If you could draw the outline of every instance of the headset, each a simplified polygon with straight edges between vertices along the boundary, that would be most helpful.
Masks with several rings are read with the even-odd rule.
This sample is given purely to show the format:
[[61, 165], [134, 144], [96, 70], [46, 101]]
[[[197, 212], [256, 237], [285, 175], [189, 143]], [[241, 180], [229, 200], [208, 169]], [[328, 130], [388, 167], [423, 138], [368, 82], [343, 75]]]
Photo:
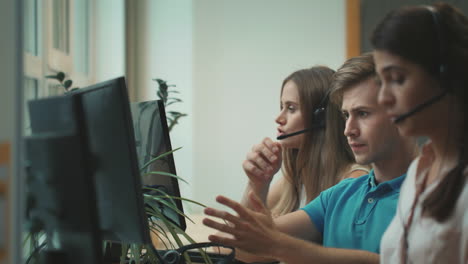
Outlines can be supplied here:
[[[447, 84], [449, 80], [448, 67], [445, 61], [447, 49], [444, 40], [443, 32], [440, 21], [440, 16], [438, 11], [432, 6], [424, 6], [431, 14], [432, 19], [436, 33], [436, 38], [438, 39], [439, 51], [439, 68], [438, 70], [440, 83], [444, 83]], [[435, 103], [444, 97], [448, 93], [449, 89], [447, 88], [443, 88], [443, 91], [439, 94], [418, 105], [411, 110], [395, 118], [393, 122], [396, 124], [401, 122], [407, 118], [431, 105]]]
[[314, 109], [312, 123], [312, 128], [318, 128], [316, 129], [325, 128], [326, 126], [326, 109], [328, 105], [329, 98], [330, 92], [331, 94], [331, 89], [329, 89], [324, 96], [317, 107]]
[[315, 108], [313, 112], [312, 125], [309, 127], [305, 129], [291, 133], [282, 135], [277, 137], [277, 140], [281, 140], [286, 138], [305, 133], [314, 129], [324, 129], [326, 125], [326, 109], [328, 105], [329, 98], [330, 92], [331, 94], [331, 89], [329, 89], [321, 100], [317, 107]]

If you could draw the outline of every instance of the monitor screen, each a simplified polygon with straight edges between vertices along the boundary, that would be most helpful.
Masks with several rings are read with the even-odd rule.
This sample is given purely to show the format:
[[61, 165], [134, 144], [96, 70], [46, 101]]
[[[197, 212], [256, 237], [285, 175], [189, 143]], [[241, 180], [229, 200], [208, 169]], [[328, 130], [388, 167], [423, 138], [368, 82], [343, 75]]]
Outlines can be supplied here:
[[[142, 175], [142, 180], [144, 185], [162, 191], [170, 196], [180, 197], [180, 192], [177, 178], [168, 175], [176, 175], [176, 171], [172, 153], [162, 158], [150, 163], [152, 159], [172, 150], [166, 117], [164, 103], [160, 100], [155, 101], [151, 101], [132, 103], [131, 108], [135, 137], [137, 154]], [[161, 203], [151, 205], [157, 207], [168, 219], [179, 226], [182, 230], [186, 229], [185, 217]], [[180, 212], [183, 212], [182, 202], [177, 199], [172, 199]]]
[[85, 131], [89, 150], [88, 161], [92, 165], [94, 174], [98, 212], [102, 239], [116, 241], [142, 243], [150, 243], [149, 229], [143, 201], [141, 180], [138, 166], [132, 118], [126, 85], [124, 77], [121, 77], [70, 92], [72, 96], [77, 98], [83, 114], [82, 127]]
[[[82, 118], [75, 98], [63, 97], [52, 97], [28, 102], [32, 134], [25, 139], [26, 160], [28, 165], [27, 174], [27, 202], [26, 215], [30, 232], [38, 232], [38, 226], [43, 230], [52, 242], [52, 237], [56, 239], [55, 243], [46, 243], [46, 250], [40, 251], [44, 258], [48, 256], [45, 252], [52, 250], [59, 250], [67, 256], [67, 263], [73, 264], [84, 263], [102, 263], [101, 242], [96, 204], [95, 191], [92, 171], [86, 157], [86, 144], [83, 132], [79, 127], [79, 122]], [[35, 256], [32, 252], [30, 257]]]

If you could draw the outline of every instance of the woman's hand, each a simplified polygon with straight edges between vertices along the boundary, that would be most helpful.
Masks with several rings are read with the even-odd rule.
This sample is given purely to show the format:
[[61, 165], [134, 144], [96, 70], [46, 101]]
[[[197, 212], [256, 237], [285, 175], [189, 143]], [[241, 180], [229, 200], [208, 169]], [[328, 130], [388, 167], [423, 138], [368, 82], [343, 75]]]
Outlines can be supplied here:
[[243, 163], [243, 168], [250, 180], [254, 185], [257, 188], [270, 184], [273, 177], [279, 170], [281, 166], [282, 161], [281, 144], [273, 141], [267, 137], [259, 144], [254, 145], [251, 151], [247, 155], [246, 159]]
[[250, 192], [249, 198], [254, 210], [249, 209], [234, 201], [223, 196], [216, 197], [217, 202], [225, 205], [237, 212], [237, 216], [225, 211], [219, 210], [212, 208], [206, 208], [204, 212], [207, 215], [215, 217], [225, 221], [225, 223], [216, 222], [208, 218], [203, 219], [203, 224], [207, 226], [228, 234], [232, 235], [232, 237], [228, 237], [216, 235], [211, 235], [207, 238], [213, 242], [218, 243], [237, 248], [249, 253], [262, 257], [272, 258], [275, 248], [275, 242], [279, 240], [282, 234], [276, 227], [269, 211], [254, 193]]

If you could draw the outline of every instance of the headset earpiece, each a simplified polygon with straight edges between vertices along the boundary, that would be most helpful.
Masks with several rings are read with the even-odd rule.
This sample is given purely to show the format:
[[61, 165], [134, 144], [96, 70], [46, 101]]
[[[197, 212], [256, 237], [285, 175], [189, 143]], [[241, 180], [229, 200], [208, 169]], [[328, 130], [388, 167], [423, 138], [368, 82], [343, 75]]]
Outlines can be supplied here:
[[321, 106], [320, 107], [315, 109], [313, 115], [313, 126], [317, 128], [325, 128], [326, 112], [326, 108]]
[[314, 110], [313, 114], [312, 127], [315, 128], [325, 128], [326, 126], [326, 109], [328, 105], [329, 97], [331, 90], [332, 89], [329, 89], [321, 100], [318, 106]]

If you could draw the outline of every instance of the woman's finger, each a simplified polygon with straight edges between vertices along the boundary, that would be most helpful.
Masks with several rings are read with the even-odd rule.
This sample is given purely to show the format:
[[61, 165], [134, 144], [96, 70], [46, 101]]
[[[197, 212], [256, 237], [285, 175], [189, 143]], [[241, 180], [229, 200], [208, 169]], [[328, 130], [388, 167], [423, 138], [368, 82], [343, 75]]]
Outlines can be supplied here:
[[[260, 180], [260, 179], [263, 175], [263, 171], [256, 166], [255, 165], [255, 164], [248, 160], [245, 160], [242, 165], [243, 168], [246, 173], [249, 177], [250, 178], [254, 178], [254, 177], [256, 178], [251, 180]], [[259, 179], [256, 179], [257, 178]]]
[[257, 167], [261, 170], [264, 171], [272, 170], [272, 168], [269, 162], [261, 153], [257, 152], [251, 152], [247, 154], [247, 160], [254, 164]]

